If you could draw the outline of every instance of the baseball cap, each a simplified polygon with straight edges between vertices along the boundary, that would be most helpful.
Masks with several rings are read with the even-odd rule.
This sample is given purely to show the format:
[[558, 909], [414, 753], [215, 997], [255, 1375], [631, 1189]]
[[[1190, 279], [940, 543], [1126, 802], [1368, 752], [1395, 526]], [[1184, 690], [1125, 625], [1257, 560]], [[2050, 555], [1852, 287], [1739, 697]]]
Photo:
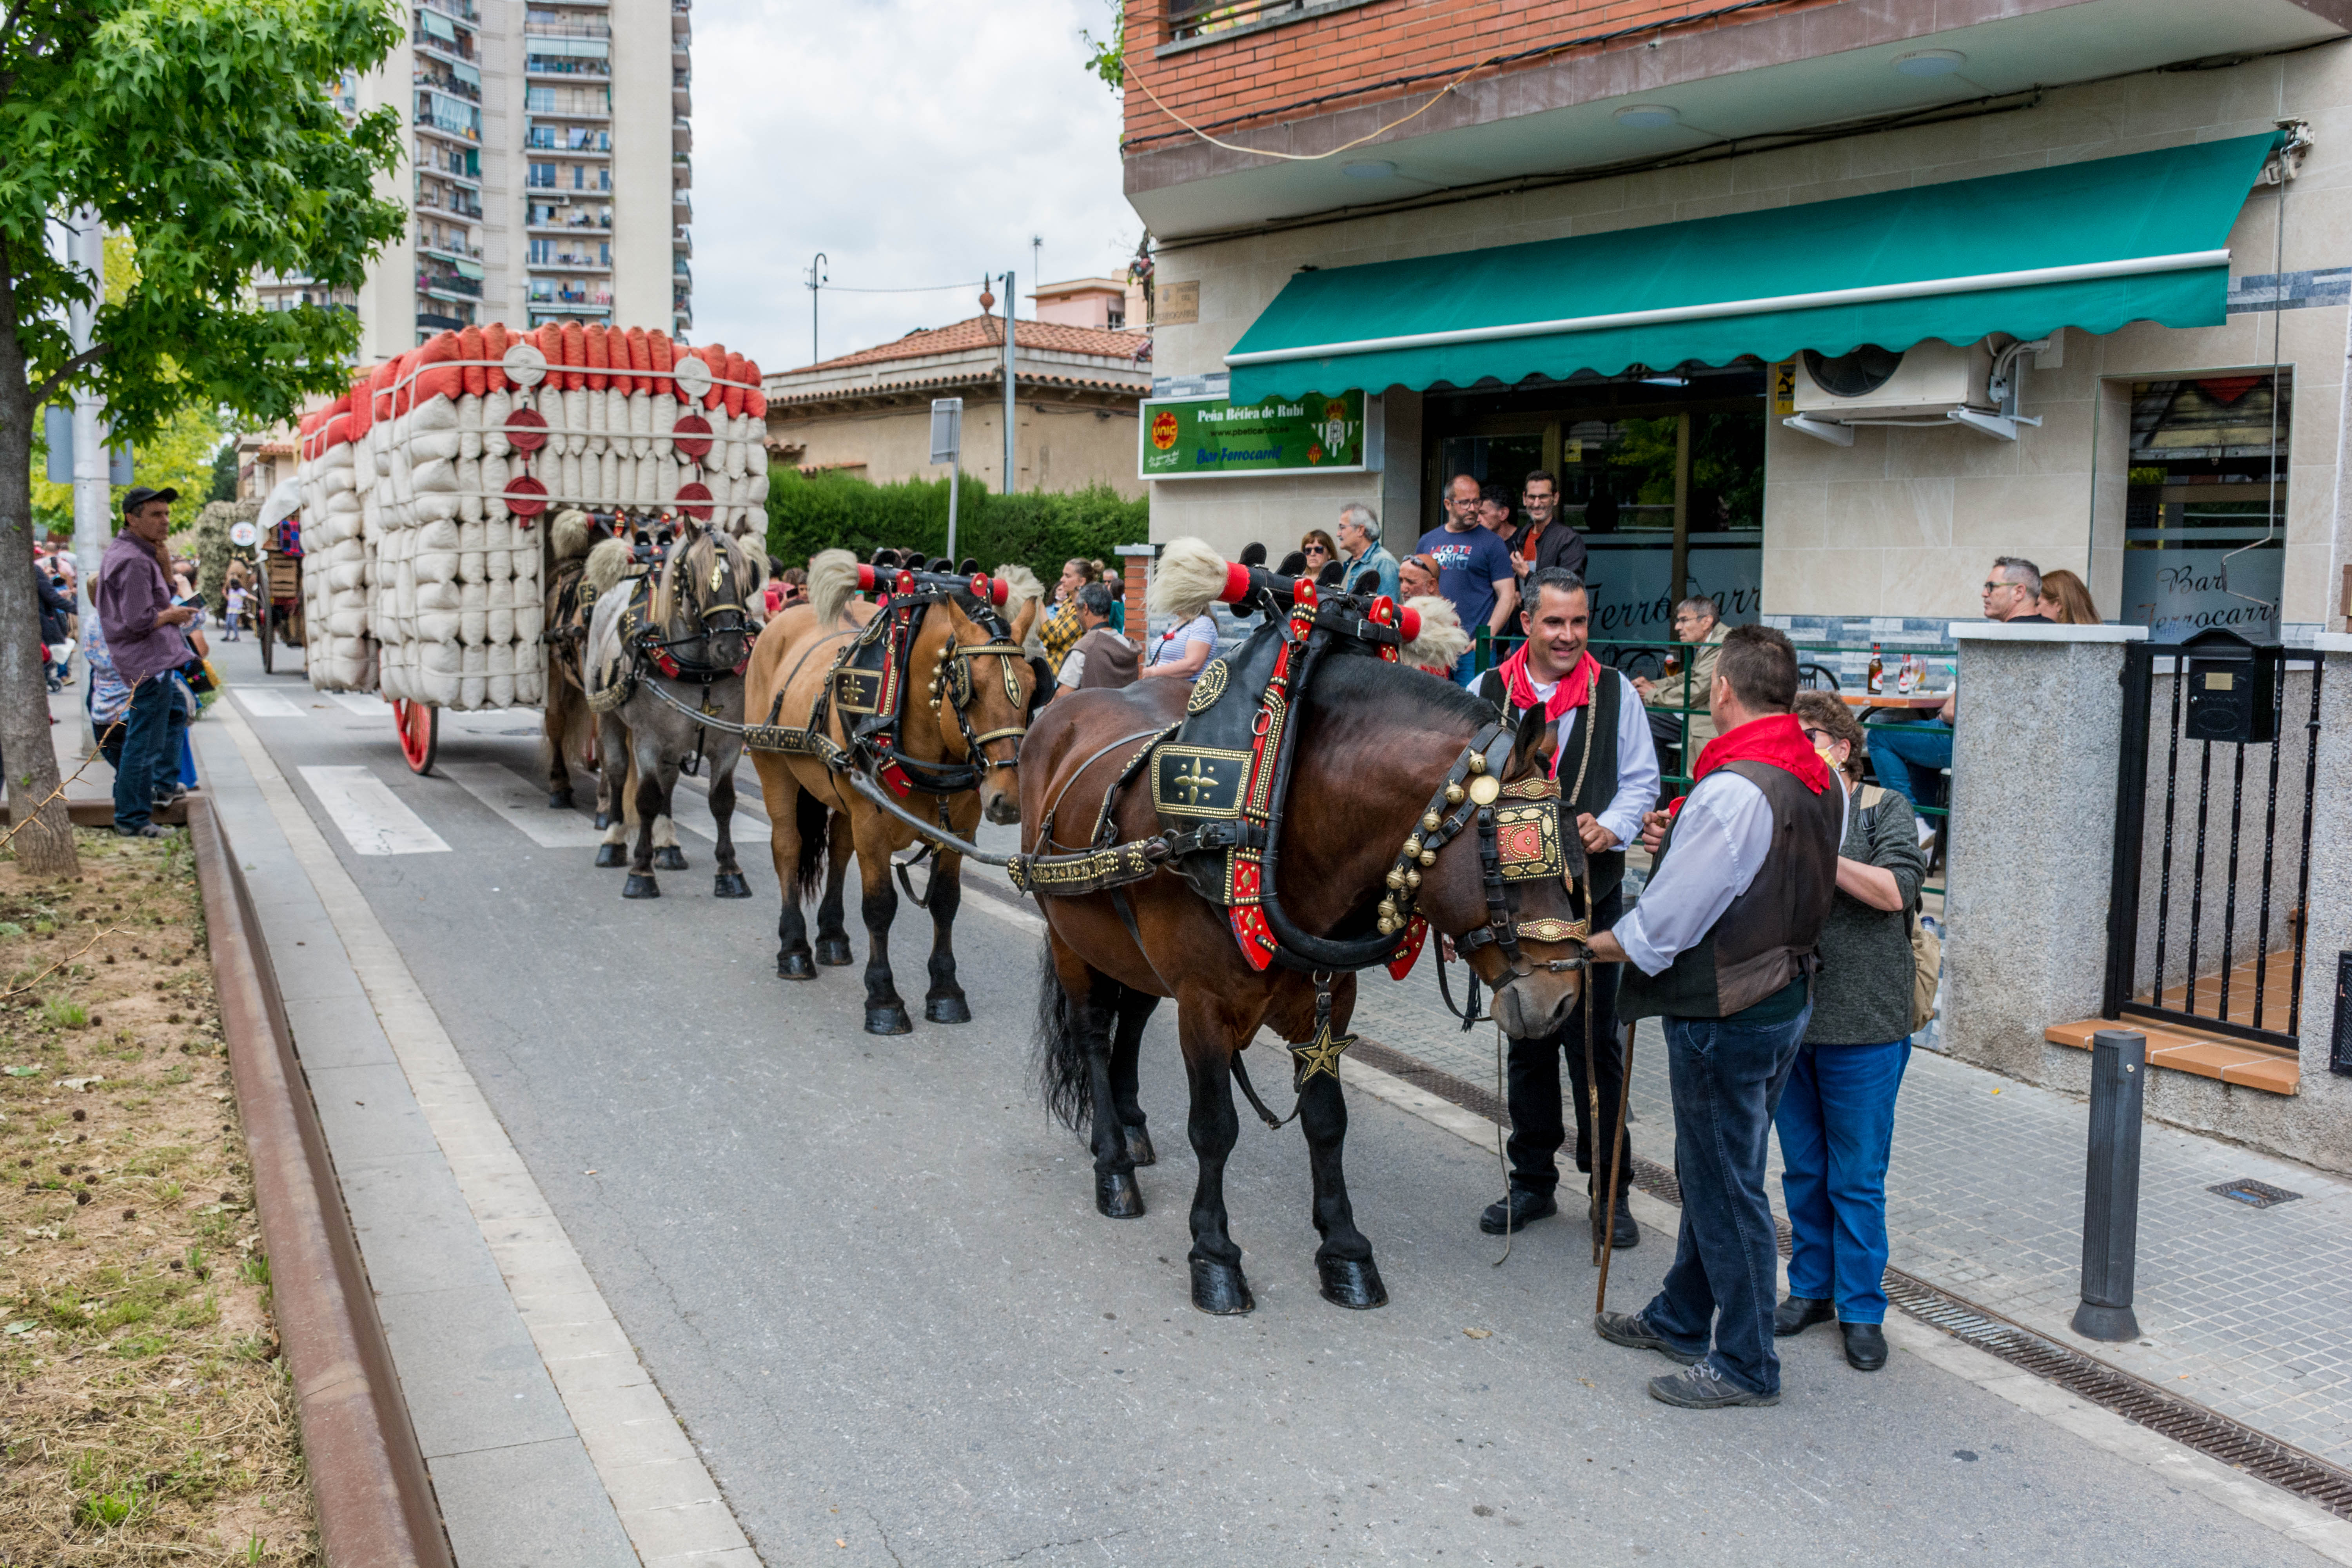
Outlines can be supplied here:
[[125, 515], [149, 501], [158, 500], [172, 503], [179, 499], [176, 489], [155, 489], [145, 487], [134, 487], [125, 493], [122, 502], [122, 510]]

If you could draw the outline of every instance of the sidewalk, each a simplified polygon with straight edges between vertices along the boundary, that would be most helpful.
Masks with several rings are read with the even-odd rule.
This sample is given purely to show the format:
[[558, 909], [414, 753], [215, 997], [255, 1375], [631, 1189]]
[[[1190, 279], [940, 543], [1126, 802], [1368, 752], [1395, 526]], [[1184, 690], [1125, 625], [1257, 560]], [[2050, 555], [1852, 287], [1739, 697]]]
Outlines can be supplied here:
[[[2150, 1121], [2144, 1128], [2136, 1304], [2142, 1337], [2123, 1346], [2082, 1340], [2068, 1329], [2078, 1298], [2087, 1102], [1915, 1049], [1900, 1096], [1888, 1185], [1893, 1267], [2341, 1466], [2352, 1463], [2352, 1183], [2298, 1165]], [[1402, 984], [1363, 979], [1352, 1026], [1363, 1036], [1485, 1089], [1496, 1086], [1494, 1026], [1483, 1023], [1466, 1034], [1442, 1007], [1427, 959]], [[1663, 1038], [1654, 1020], [1637, 1032], [1630, 1125], [1638, 1154], [1671, 1167], [1674, 1143]], [[2301, 1195], [2261, 1210], [2206, 1189], [2247, 1177]], [[1780, 1212], [1778, 1140], [1769, 1192]], [[1452, 969], [1457, 1004], [1464, 970]]]

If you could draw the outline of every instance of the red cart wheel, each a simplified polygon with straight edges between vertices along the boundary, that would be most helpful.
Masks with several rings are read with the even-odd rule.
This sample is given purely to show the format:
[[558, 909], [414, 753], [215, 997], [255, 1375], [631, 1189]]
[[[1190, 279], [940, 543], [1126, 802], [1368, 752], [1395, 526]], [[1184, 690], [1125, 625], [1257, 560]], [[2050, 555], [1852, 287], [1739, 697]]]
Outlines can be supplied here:
[[395, 699], [392, 704], [404, 759], [414, 773], [423, 775], [430, 773], [437, 751], [437, 708], [428, 704]]

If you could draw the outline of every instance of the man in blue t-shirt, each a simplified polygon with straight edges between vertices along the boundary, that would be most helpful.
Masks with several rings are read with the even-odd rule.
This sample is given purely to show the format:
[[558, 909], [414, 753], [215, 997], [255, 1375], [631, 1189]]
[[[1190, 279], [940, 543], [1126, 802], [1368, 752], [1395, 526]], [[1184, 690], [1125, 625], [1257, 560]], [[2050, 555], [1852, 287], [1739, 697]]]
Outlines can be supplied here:
[[[1455, 606], [1465, 631], [1474, 636], [1482, 623], [1497, 635], [1507, 623], [1518, 599], [1508, 544], [1481, 521], [1482, 494], [1480, 483], [1474, 476], [1460, 473], [1448, 483], [1444, 499], [1445, 524], [1423, 535], [1418, 552], [1433, 559], [1439, 566], [1440, 593]], [[1475, 646], [1457, 661], [1454, 678], [1466, 688], [1477, 679]]]

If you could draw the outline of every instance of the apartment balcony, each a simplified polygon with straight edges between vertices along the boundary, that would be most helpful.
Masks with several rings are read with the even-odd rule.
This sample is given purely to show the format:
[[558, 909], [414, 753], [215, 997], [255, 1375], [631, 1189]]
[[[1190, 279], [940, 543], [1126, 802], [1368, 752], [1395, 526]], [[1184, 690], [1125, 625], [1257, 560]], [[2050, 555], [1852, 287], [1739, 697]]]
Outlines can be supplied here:
[[526, 104], [526, 113], [536, 120], [549, 118], [608, 124], [614, 120], [610, 109], [572, 109], [532, 106]]
[[415, 278], [415, 290], [419, 295], [444, 300], [478, 300], [483, 294], [482, 279], [467, 278], [452, 273], [436, 274], [420, 271]]
[[689, 192], [682, 190], [673, 190], [673, 211], [675, 223], [688, 223], [691, 221], [692, 212]]
[[608, 79], [610, 75], [609, 61], [581, 57], [526, 56], [526, 78], [556, 80], [583, 78]]
[[693, 175], [690, 162], [682, 156], [674, 157], [672, 166], [674, 189], [682, 191], [691, 187]]
[[[412, 200], [412, 207], [418, 212], [441, 213], [478, 221], [485, 216], [478, 201], [466, 204], [445, 200], [420, 192]], [[454, 194], [462, 195], [468, 193], [460, 191]]]
[[688, 88], [681, 85], [674, 85], [672, 92], [672, 107], [677, 115], [690, 115], [692, 111], [691, 95]]
[[470, 26], [479, 26], [479, 14], [469, 0], [417, 0], [420, 5]]
[[471, 47], [470, 39], [462, 37], [453, 42], [442, 39], [428, 33], [420, 33], [412, 36], [412, 44], [420, 56], [440, 62], [475, 67], [479, 63], [478, 56]]
[[674, 119], [672, 128], [673, 152], [688, 153], [692, 152], [692, 132], [690, 121], [682, 117]]
[[526, 20], [524, 29], [527, 37], [609, 38], [613, 36], [610, 23], [590, 19], [541, 20], [535, 16]]
[[584, 273], [610, 274], [612, 264], [587, 256], [557, 254], [550, 257], [534, 257], [526, 263], [526, 269], [534, 272], [558, 271], [569, 274]]
[[461, 259], [478, 262], [482, 259], [483, 251], [480, 246], [454, 245], [420, 241], [417, 246], [418, 254], [425, 256], [446, 259], [453, 263]]
[[476, 104], [481, 101], [481, 90], [478, 85], [419, 69], [414, 74], [413, 84], [415, 88], [466, 100]]
[[693, 253], [691, 235], [689, 230], [682, 226], [673, 229], [673, 251], [675, 256], [691, 257]]
[[673, 270], [674, 278], [685, 280], [685, 286], [690, 289], [692, 279], [690, 265], [682, 258], [674, 258]]
[[614, 302], [608, 290], [596, 295], [562, 293], [544, 296], [532, 294], [525, 300], [530, 310], [535, 313], [596, 315], [610, 314]]
[[527, 232], [533, 235], [562, 235], [583, 229], [609, 233], [611, 226], [610, 218], [579, 218], [566, 220], [560, 224], [531, 222], [526, 224]]
[[421, 331], [456, 331], [470, 324], [467, 319], [455, 315], [420, 310], [415, 316], [416, 325]]
[[527, 129], [523, 145], [527, 151], [561, 153], [569, 157], [610, 160], [610, 132], [601, 132], [570, 135], [559, 134], [551, 128], [533, 126]]

